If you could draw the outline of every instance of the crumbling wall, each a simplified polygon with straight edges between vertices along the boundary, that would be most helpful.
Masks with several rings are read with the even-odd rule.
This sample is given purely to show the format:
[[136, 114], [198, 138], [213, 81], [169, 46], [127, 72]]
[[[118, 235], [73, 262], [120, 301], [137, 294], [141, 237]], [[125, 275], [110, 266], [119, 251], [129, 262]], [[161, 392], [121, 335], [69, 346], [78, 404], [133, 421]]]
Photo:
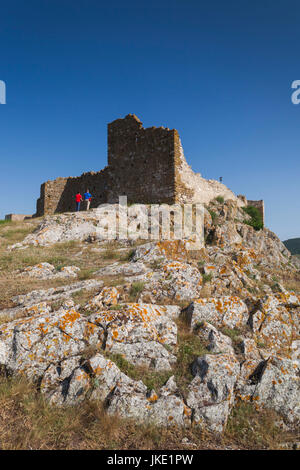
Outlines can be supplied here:
[[128, 115], [123, 119], [117, 119], [108, 125], [108, 167], [98, 173], [86, 173], [78, 177], [61, 178], [41, 184], [40, 197], [37, 202], [37, 209], [36, 216], [58, 212], [75, 211], [75, 194], [79, 192], [84, 193], [88, 188], [93, 196], [91, 208], [106, 202], [118, 202], [119, 196], [126, 195], [129, 203], [175, 203], [175, 143], [179, 138], [177, 131], [161, 127], [143, 128], [141, 121], [134, 115]]
[[5, 220], [10, 221], [21, 221], [29, 219], [33, 218], [32, 217], [32, 215], [18, 214], [9, 214], [5, 215]]
[[248, 200], [247, 203], [248, 206], [253, 206], [257, 208], [261, 214], [262, 218], [263, 224], [265, 224], [265, 216], [264, 201], [262, 200]]
[[[198, 173], [194, 173], [186, 161], [178, 132], [174, 129], [159, 127], [144, 128], [141, 121], [134, 114], [129, 114], [123, 119], [118, 119], [108, 124], [108, 165], [103, 171], [86, 173], [78, 177], [59, 178], [42, 184], [40, 196], [37, 202], [37, 209], [36, 216], [58, 212], [75, 211], [75, 196], [77, 192], [84, 193], [88, 188], [93, 197], [90, 208], [95, 208], [100, 204], [118, 202], [119, 196], [126, 195], [129, 203], [155, 204], [194, 203], [206, 203], [218, 196], [237, 201], [240, 206], [245, 203], [223, 184], [215, 180], [207, 180]], [[263, 201], [248, 201], [259, 208], [264, 218], [264, 210]]]
[[174, 159], [176, 131], [161, 127], [143, 128], [141, 121], [134, 115], [129, 115], [122, 119], [117, 119], [108, 125], [108, 164], [114, 181], [109, 191], [109, 202], [117, 202], [120, 195], [126, 195], [129, 203], [135, 202], [142, 203], [175, 203], [175, 163]]
[[214, 180], [208, 180], [202, 177], [200, 173], [195, 173], [189, 165], [186, 160], [178, 133], [176, 132], [175, 155], [175, 170], [176, 192], [176, 202], [183, 203], [201, 203], [206, 204], [218, 196], [222, 196], [225, 200], [229, 200], [229, 199], [239, 202], [235, 194], [221, 182]]

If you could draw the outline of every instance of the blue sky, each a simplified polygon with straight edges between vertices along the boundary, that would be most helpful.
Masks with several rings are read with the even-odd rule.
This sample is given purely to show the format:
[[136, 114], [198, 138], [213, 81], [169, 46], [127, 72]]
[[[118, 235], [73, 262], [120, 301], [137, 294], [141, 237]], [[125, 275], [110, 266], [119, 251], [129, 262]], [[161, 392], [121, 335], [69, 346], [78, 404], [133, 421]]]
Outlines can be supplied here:
[[98, 171], [106, 165], [107, 157], [106, 124], [131, 112], [141, 119], [145, 127], [161, 125], [179, 130], [187, 161], [206, 178], [223, 177], [223, 182], [237, 194], [244, 194], [250, 199], [264, 199], [266, 206], [266, 225], [283, 239], [300, 236], [299, 199], [300, 106], [291, 103], [291, 83], [300, 78], [300, 3], [292, 0], [213, 1], [189, 0], [117, 1], [105, 2], [93, 0], [11, 0], [0, 2], [0, 77], [7, 85], [7, 105], [0, 105], [0, 219], [7, 213], [34, 213], [41, 182], [58, 176], [79, 175], [86, 171]]

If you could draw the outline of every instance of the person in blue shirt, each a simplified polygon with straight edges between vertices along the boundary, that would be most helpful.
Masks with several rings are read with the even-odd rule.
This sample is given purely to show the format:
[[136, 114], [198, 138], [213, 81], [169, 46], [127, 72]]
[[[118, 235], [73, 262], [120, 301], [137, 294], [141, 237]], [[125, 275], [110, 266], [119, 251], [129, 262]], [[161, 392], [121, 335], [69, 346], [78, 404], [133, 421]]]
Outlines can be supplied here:
[[84, 194], [84, 200], [86, 204], [86, 210], [89, 210], [90, 206], [91, 199], [92, 197], [88, 189], [87, 190]]

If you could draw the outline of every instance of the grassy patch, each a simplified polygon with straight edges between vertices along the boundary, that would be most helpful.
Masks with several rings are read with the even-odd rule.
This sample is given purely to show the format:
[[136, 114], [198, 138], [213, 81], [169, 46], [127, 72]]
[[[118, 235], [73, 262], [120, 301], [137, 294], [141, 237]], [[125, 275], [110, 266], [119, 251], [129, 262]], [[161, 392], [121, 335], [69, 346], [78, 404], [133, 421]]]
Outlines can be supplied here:
[[198, 269], [201, 270], [205, 265], [206, 264], [204, 260], [199, 260], [197, 263]]
[[0, 219], [0, 225], [6, 225], [11, 223], [13, 221], [9, 220]]
[[230, 338], [233, 342], [237, 342], [240, 340], [241, 332], [239, 329], [235, 328], [229, 328], [225, 327], [221, 329], [221, 332]]
[[152, 270], [157, 270], [161, 268], [162, 266], [163, 261], [164, 263], [164, 258], [159, 258], [154, 260], [150, 263], [150, 266]]
[[230, 415], [225, 433], [225, 439], [230, 441], [252, 449], [274, 449], [278, 448], [278, 444], [284, 440], [291, 441], [291, 433], [285, 433], [276, 426], [276, 422], [279, 418], [274, 411], [264, 410], [256, 411], [255, 407], [250, 403], [238, 402]]
[[131, 261], [134, 255], [136, 250], [135, 249], [131, 249], [126, 252], [122, 254], [119, 255], [119, 257], [120, 261], [124, 262], [128, 262]]
[[300, 281], [295, 279], [295, 280], [284, 281], [284, 287], [289, 291], [294, 292], [299, 294], [300, 292]]
[[109, 276], [104, 276], [100, 278], [104, 283], [104, 285], [108, 287], [112, 287], [123, 286], [125, 283], [126, 282], [124, 277], [120, 276], [113, 276], [115, 277]]
[[173, 374], [173, 372], [169, 370], [167, 371], [156, 371], [150, 368], [140, 366], [136, 366], [126, 360], [126, 358], [120, 354], [109, 354], [109, 353], [105, 355], [111, 360], [118, 366], [121, 371], [130, 377], [135, 380], [142, 380], [149, 390], [153, 389], [157, 391], [160, 389]]
[[212, 277], [212, 273], [208, 274], [204, 274], [202, 275], [202, 279], [203, 285], [206, 283], [211, 282], [213, 275]]
[[81, 269], [77, 275], [78, 279], [81, 280], [85, 280], [93, 278], [95, 272], [95, 268], [87, 268], [85, 269]]
[[102, 253], [101, 252], [101, 256], [104, 260], [108, 260], [119, 259], [120, 255], [117, 251], [116, 251], [112, 249], [108, 248]]
[[124, 304], [114, 304], [116, 305], [111, 305], [107, 307], [109, 311], [110, 310], [113, 310], [118, 311], [123, 309], [124, 308]]
[[13, 244], [22, 241], [28, 234], [32, 233], [33, 229], [33, 227], [32, 226], [22, 227], [15, 227], [13, 223], [12, 223], [7, 226], [7, 230], [3, 231], [1, 231], [1, 237], [5, 239], [11, 244]]
[[193, 333], [183, 320], [177, 320], [178, 330], [178, 338], [177, 357], [177, 361], [174, 372], [175, 374], [177, 384], [184, 396], [186, 393], [187, 387], [193, 378], [190, 368], [191, 364], [197, 357], [202, 356], [208, 353], [207, 344], [202, 341], [200, 337]]

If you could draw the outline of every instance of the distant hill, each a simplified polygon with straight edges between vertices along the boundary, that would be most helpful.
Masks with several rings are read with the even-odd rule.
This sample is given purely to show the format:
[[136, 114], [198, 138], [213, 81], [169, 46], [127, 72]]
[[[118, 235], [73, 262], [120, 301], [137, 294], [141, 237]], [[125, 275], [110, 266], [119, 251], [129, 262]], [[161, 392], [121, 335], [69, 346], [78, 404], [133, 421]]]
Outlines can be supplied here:
[[300, 238], [293, 238], [295, 239], [290, 239], [283, 241], [283, 242], [286, 247], [291, 253], [292, 254], [300, 254]]

